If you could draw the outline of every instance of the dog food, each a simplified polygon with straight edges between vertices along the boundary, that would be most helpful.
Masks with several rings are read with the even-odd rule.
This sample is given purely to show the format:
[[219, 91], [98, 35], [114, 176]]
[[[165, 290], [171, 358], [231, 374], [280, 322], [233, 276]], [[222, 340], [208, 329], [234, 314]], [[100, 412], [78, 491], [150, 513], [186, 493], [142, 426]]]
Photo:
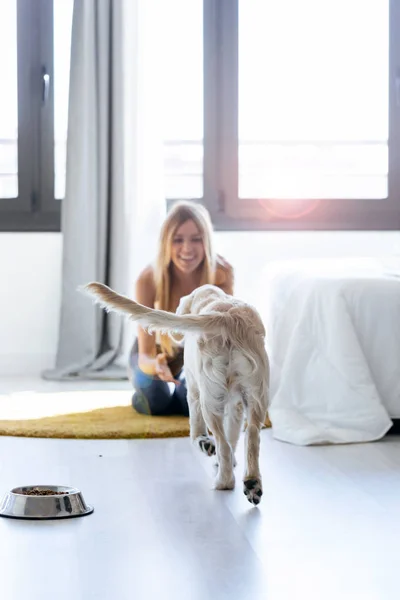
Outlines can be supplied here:
[[64, 495], [68, 492], [59, 492], [44, 488], [39, 488], [35, 487], [37, 488], [30, 488], [26, 490], [21, 492], [23, 494], [21, 495], [38, 496], [47, 496], [60, 495]]

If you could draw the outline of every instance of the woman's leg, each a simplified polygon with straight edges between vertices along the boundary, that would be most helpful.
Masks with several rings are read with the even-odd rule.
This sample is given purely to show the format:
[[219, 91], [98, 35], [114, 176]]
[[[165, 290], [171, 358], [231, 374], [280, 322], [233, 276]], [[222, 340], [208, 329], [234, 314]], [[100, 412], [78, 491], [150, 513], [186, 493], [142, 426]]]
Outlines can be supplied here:
[[185, 416], [189, 416], [189, 410], [187, 398], [187, 388], [185, 376], [183, 370], [182, 370], [176, 378], [180, 381], [180, 384], [175, 386], [175, 390], [173, 394], [174, 406], [175, 410], [176, 410], [175, 414], [181, 414]]
[[133, 374], [133, 385], [136, 390], [132, 398], [132, 406], [138, 413], [157, 416], [170, 414], [170, 406], [172, 402], [172, 396], [167, 383], [163, 382], [157, 378], [147, 375], [137, 368]]

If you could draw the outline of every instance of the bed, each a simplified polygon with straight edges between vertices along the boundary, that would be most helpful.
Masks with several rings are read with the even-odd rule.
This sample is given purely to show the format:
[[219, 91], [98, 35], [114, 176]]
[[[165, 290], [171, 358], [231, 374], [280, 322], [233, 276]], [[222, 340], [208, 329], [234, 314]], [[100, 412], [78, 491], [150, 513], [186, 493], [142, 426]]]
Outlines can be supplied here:
[[392, 426], [392, 419], [400, 419], [400, 278], [395, 271], [388, 273], [381, 261], [370, 259], [343, 260], [299, 261], [295, 263], [276, 263], [269, 266], [263, 280], [266, 303], [265, 319], [267, 331], [267, 345], [271, 363], [271, 402], [269, 414], [275, 439], [299, 445], [351, 443], [368, 442], [382, 438]]

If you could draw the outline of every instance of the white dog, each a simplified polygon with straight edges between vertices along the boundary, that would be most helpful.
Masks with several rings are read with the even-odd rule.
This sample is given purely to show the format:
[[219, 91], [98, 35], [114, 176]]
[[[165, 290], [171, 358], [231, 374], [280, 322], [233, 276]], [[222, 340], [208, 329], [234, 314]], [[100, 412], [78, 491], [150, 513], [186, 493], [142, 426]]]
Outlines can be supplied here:
[[[173, 339], [173, 331], [185, 335], [184, 360], [190, 416], [190, 433], [192, 441], [207, 455], [217, 454], [218, 470], [215, 483], [216, 489], [233, 489], [235, 484], [233, 468], [235, 461], [234, 455], [242, 424], [244, 406], [247, 418], [244, 484], [244, 492], [250, 502], [256, 505], [261, 501], [262, 486], [259, 464], [260, 430], [265, 421], [268, 407], [269, 363], [265, 348], [265, 330], [258, 312], [246, 303], [224, 293], [221, 289], [211, 285], [204, 285], [182, 299], [176, 313], [148, 308], [118, 294], [103, 284], [90, 283], [84, 289], [107, 309], [128, 314], [130, 318], [149, 330], [168, 331]], [[207, 428], [212, 432], [216, 445], [209, 436]]]

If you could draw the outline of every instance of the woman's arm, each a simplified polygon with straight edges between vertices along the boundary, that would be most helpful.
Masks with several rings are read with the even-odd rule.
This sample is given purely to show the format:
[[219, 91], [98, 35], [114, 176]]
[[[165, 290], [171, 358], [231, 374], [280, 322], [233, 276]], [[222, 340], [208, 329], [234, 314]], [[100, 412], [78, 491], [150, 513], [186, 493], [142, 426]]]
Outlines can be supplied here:
[[[156, 375], [156, 365], [155, 361], [157, 353], [155, 336], [145, 331], [142, 327], [138, 326], [138, 347], [139, 355], [138, 364], [140, 369], [148, 375]], [[137, 302], [150, 308], [154, 308], [155, 298], [155, 287], [152, 267], [147, 267], [139, 276], [136, 284], [135, 295]]]
[[[167, 357], [163, 354], [157, 354], [157, 350], [155, 336], [149, 333], [139, 326], [138, 329], [138, 350], [139, 354], [138, 361], [138, 365], [141, 370], [148, 375], [157, 376], [164, 381], [178, 383], [173, 377], [167, 363]], [[153, 271], [152, 267], [147, 267], [141, 274], [138, 279], [136, 285], [136, 300], [141, 304], [150, 308], [154, 308], [156, 291], [155, 288]]]

